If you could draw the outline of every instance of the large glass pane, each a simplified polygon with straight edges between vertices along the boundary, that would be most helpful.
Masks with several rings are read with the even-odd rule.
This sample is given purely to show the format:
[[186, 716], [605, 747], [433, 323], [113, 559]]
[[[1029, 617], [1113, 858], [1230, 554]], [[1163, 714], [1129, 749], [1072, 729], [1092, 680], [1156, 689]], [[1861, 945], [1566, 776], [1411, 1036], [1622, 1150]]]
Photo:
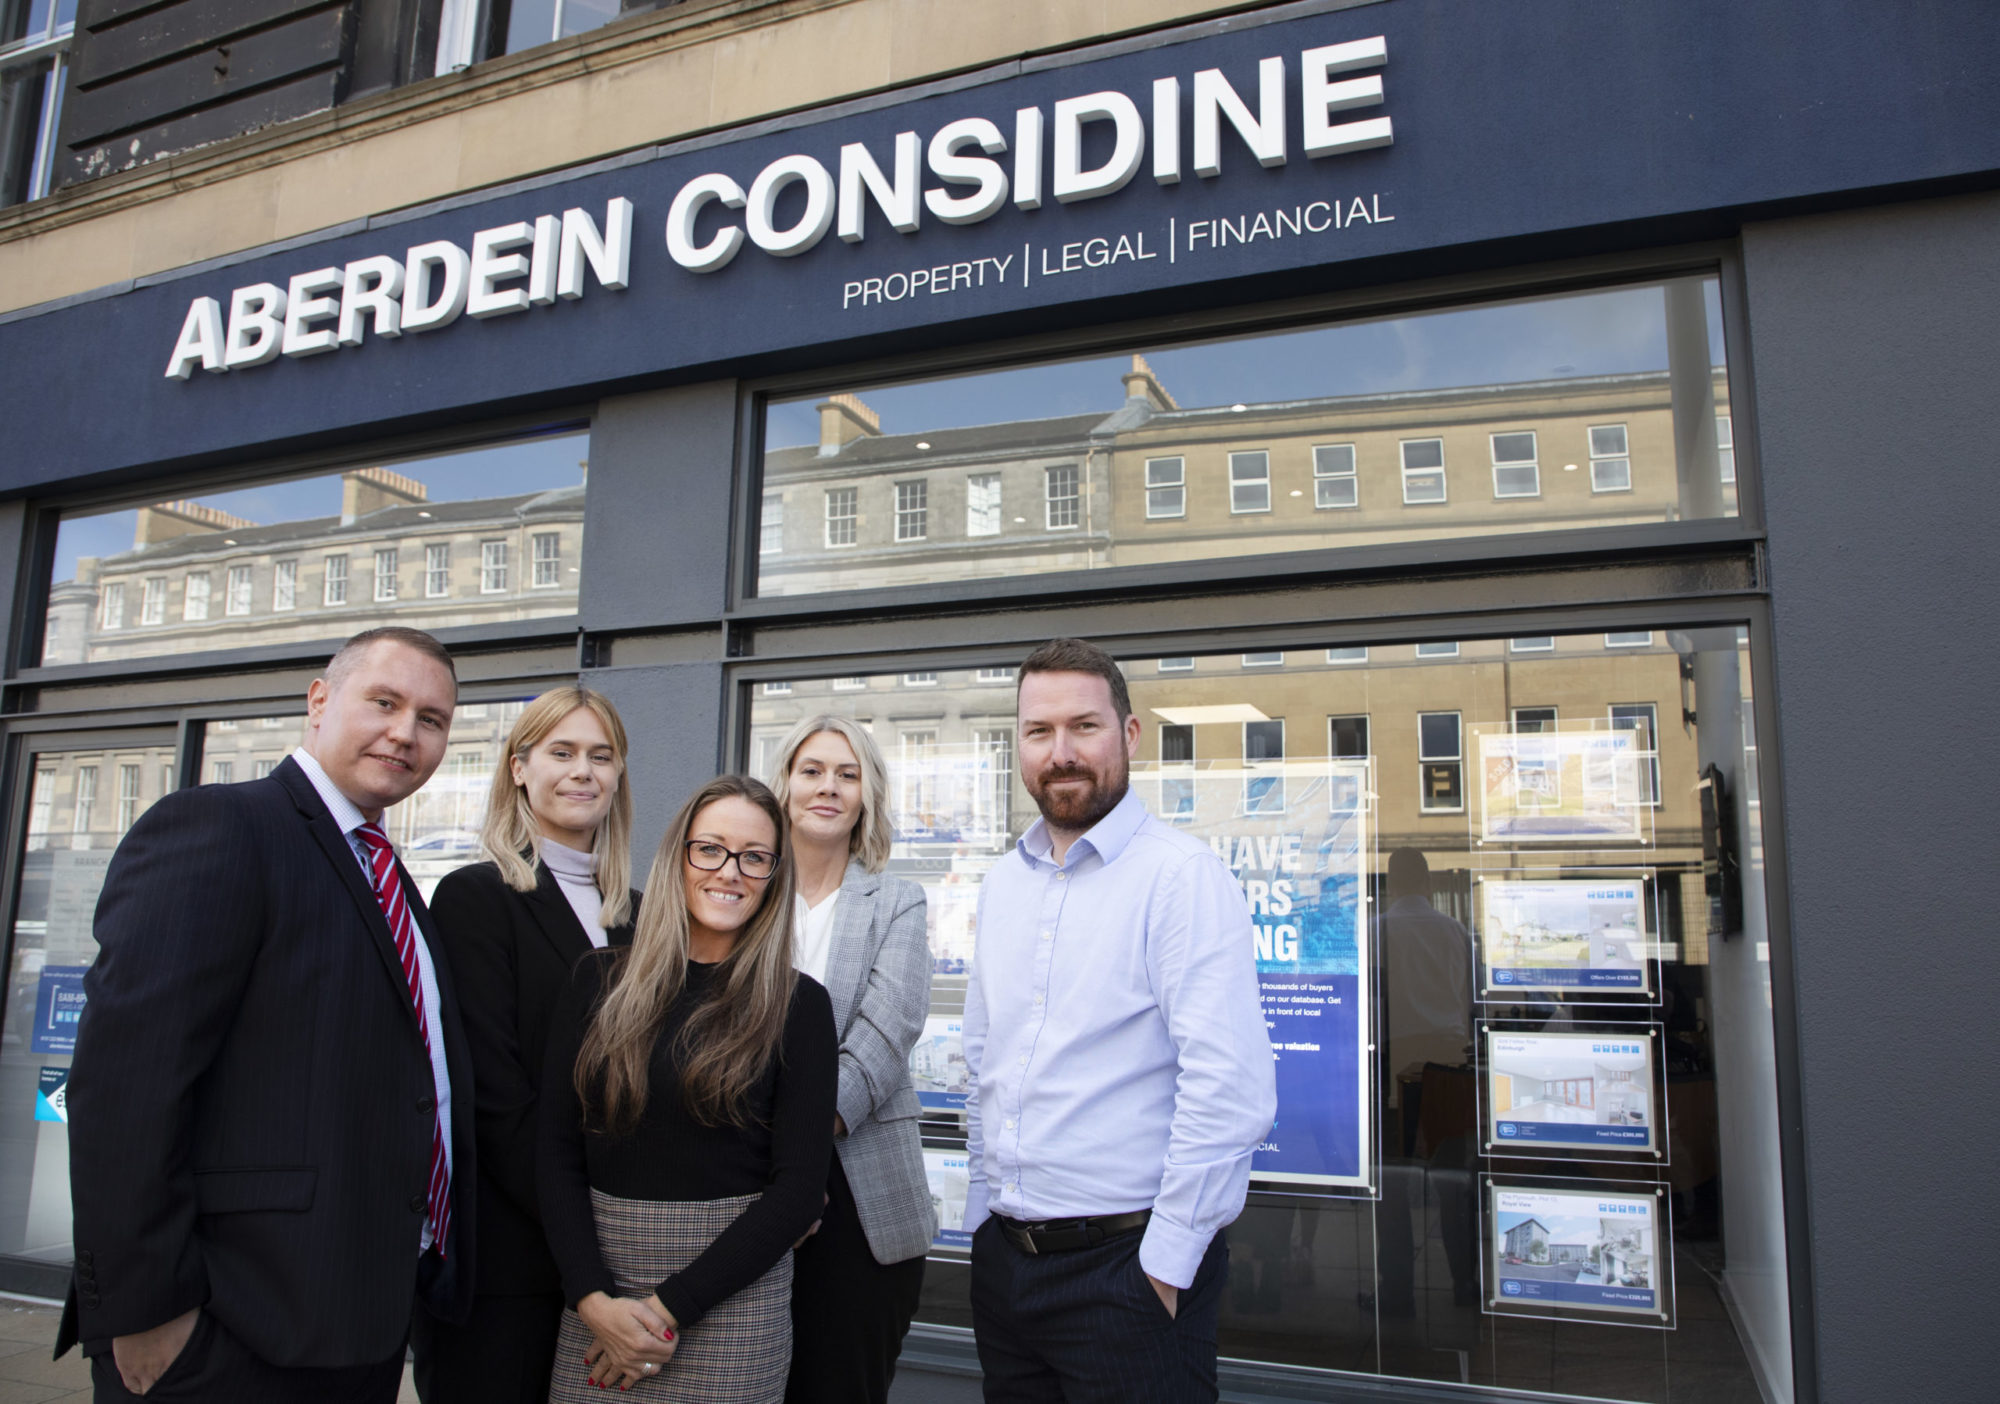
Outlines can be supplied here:
[[574, 614], [581, 570], [588, 434], [567, 430], [465, 450], [108, 512], [62, 517], [42, 651], [45, 664], [83, 663], [343, 638], [362, 629], [391, 623], [433, 629]]
[[[1279, 1132], [1257, 1158], [1249, 1207], [1234, 1227], [1220, 1341], [1224, 1355], [1339, 1371], [1657, 1404], [1790, 1399], [1790, 1345], [1769, 976], [1746, 637], [1729, 628], [1651, 634], [1645, 643], [1607, 648], [1604, 633], [1542, 636], [1525, 652], [1504, 639], [1463, 639], [1451, 653], [1400, 645], [1298, 647], [1255, 669], [1243, 653], [1124, 660], [1142, 735], [1132, 784], [1154, 812], [1206, 841], [1241, 877], [1279, 1060]], [[935, 972], [932, 1017], [913, 1059], [934, 1193], [947, 1221], [926, 1280], [921, 1320], [970, 1325], [967, 1266], [951, 1214], [964, 1201], [964, 1063], [958, 1037], [980, 879], [1037, 815], [1011, 760], [1014, 688], [979, 671], [792, 679], [751, 698], [750, 754], [762, 757], [800, 717], [833, 710], [868, 725], [890, 764], [897, 836], [890, 868], [927, 889]], [[930, 678], [919, 706], [908, 677]]]
[[176, 783], [171, 738], [144, 738], [128, 744], [25, 753], [22, 763], [30, 770], [23, 846], [16, 856], [18, 891], [0, 1057], [0, 1252], [66, 1265], [72, 1255], [65, 1089], [78, 1016], [83, 1006], [82, 977], [96, 956], [91, 921], [116, 842], [138, 817]]
[[[762, 503], [782, 519], [758, 556], [758, 593], [786, 595], [1406, 541], [1732, 516], [1737, 512], [1732, 457], [1717, 440], [1727, 433], [1729, 392], [1716, 279], [1691, 279], [1082, 358], [978, 374], [834, 388], [836, 392], [767, 402]], [[904, 531], [903, 499], [922, 484], [936, 518], [920, 536]]]

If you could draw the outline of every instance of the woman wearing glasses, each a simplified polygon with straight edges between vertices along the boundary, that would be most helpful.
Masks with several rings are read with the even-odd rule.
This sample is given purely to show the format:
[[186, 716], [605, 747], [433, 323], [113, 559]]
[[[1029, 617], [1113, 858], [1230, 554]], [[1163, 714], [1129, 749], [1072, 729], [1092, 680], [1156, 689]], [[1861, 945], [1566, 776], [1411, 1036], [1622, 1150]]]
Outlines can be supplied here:
[[835, 1108], [837, 1046], [827, 992], [791, 965], [792, 861], [783, 846], [784, 812], [768, 789], [753, 779], [726, 775], [708, 783], [681, 808], [656, 854], [631, 947], [584, 960], [559, 1003], [549, 1044], [540, 1114], [539, 1183], [545, 1223], [567, 1299], [549, 1397], [553, 1404], [596, 1398], [603, 1387], [634, 1390], [644, 1399], [771, 1404], [783, 1398], [790, 1352], [791, 1247], [821, 1215]]
[[632, 802], [625, 780], [626, 733], [616, 708], [598, 692], [563, 685], [528, 703], [513, 726], [492, 782], [481, 839], [488, 861], [451, 872], [440, 883], [429, 906], [457, 982], [474, 1065], [479, 1158], [475, 1301], [471, 1318], [461, 1326], [438, 1321], [419, 1307], [412, 1328], [418, 1390], [426, 1404], [537, 1404], [546, 1397], [562, 1308], [561, 1281], [544, 1235], [535, 1181], [538, 1100], [550, 1023], [573, 966], [593, 949], [628, 945], [641, 896], [628, 885]]
[[909, 1058], [929, 1010], [931, 974], [924, 893], [915, 883], [882, 875], [893, 841], [885, 766], [868, 732], [847, 718], [828, 715], [803, 720], [779, 746], [773, 788], [786, 809], [797, 876], [794, 961], [828, 990], [840, 1042], [835, 1146], [822, 1225], [796, 1252], [793, 1291], [794, 1348], [787, 1398], [793, 1404], [883, 1404], [921, 1291], [925, 1260], [936, 1226], [919, 1137], [919, 1103], [911, 1085]]

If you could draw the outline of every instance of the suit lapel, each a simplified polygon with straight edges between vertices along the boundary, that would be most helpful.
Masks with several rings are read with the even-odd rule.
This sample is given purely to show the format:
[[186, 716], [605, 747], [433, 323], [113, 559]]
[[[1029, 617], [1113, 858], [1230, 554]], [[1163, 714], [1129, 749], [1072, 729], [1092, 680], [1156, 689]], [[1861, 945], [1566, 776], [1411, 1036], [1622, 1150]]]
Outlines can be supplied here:
[[832, 1003], [836, 1027], [844, 1035], [858, 1002], [874, 955], [869, 943], [876, 894], [880, 886], [880, 878], [853, 862], [848, 868], [836, 900], [838, 904], [834, 914], [834, 929], [827, 961], [825, 983]]
[[[289, 758], [272, 773], [291, 795], [311, 836], [349, 892], [385, 969], [414, 1025], [416, 1011], [392, 935], [368, 877], [354, 851], [305, 773]], [[428, 914], [398, 862], [398, 875], [405, 885], [405, 895], [422, 929]], [[429, 945], [436, 946], [424, 927]]]
[[594, 946], [547, 864], [537, 862], [536, 867], [537, 887], [529, 896], [528, 906], [538, 928], [568, 969]]

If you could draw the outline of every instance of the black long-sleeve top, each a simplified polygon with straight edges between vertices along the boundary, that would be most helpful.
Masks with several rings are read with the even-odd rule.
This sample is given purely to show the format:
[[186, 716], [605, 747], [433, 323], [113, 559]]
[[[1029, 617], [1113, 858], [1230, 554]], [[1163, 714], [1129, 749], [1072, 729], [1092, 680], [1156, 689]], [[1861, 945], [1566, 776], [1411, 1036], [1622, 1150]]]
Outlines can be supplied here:
[[600, 952], [580, 962], [552, 1021], [539, 1110], [538, 1186], [544, 1224], [571, 1306], [593, 1292], [618, 1293], [599, 1250], [589, 1190], [629, 1199], [675, 1201], [761, 1195], [687, 1267], [659, 1284], [656, 1295], [683, 1328], [768, 1271], [822, 1213], [836, 1108], [838, 1052], [830, 1001], [822, 985], [798, 974], [778, 1057], [747, 1093], [747, 1124], [704, 1125], [686, 1110], [675, 1044], [679, 1031], [710, 987], [718, 967], [690, 962], [687, 986], [669, 1008], [649, 1066], [647, 1105], [636, 1129], [619, 1138], [586, 1126], [572, 1074], [587, 1020], [616, 953]]

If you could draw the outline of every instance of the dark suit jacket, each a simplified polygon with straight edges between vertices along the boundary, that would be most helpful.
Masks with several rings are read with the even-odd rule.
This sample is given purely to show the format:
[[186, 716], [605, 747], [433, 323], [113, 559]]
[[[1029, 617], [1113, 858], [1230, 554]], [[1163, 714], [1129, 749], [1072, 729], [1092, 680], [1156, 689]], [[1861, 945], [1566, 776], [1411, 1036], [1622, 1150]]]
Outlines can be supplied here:
[[[509, 888], [491, 862], [461, 868], [442, 879], [432, 900], [432, 915], [457, 976], [478, 1089], [479, 1193], [478, 1293], [496, 1295], [561, 1292], [561, 1279], [543, 1233], [536, 1189], [536, 1111], [551, 1020], [576, 962], [594, 948], [548, 867], [537, 863], [538, 888], [527, 894]], [[607, 933], [612, 946], [630, 945], [634, 925], [628, 921]], [[640, 894], [631, 893], [631, 914], [636, 917]]]
[[[432, 1072], [388, 926], [360, 864], [304, 772], [288, 758], [265, 780], [184, 790], [165, 797], [134, 825], [112, 859], [95, 917], [100, 953], [90, 972], [71, 1074], [70, 1152], [76, 1262], [57, 1353], [79, 1336], [90, 1353], [202, 1305], [261, 1359], [282, 1367], [338, 1367], [380, 1362], [402, 1351], [419, 1282], [419, 1254], [435, 1112]], [[421, 1291], [439, 1314], [461, 1320], [472, 1300], [476, 1165], [473, 1068], [446, 952], [406, 874], [404, 887], [434, 960], [443, 1010], [429, 1013], [432, 1037], [443, 1036], [452, 1088], [453, 1219], [441, 1271], [431, 1258]]]

